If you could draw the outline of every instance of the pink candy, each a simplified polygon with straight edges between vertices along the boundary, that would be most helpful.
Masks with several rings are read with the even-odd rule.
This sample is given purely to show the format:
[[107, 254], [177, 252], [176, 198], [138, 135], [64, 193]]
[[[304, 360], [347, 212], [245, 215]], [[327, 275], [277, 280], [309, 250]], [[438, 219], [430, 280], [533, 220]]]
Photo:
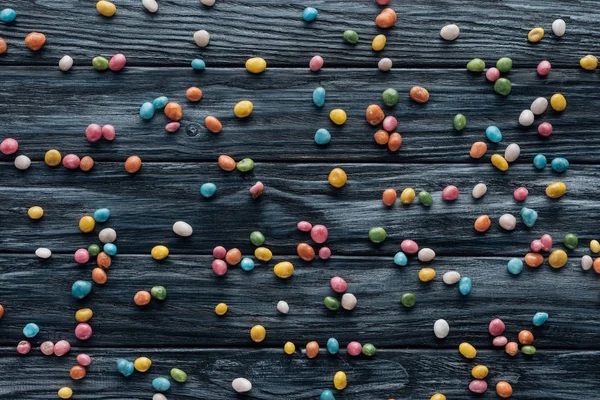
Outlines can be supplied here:
[[64, 156], [62, 160], [62, 164], [65, 168], [70, 169], [75, 169], [79, 168], [80, 164], [80, 159], [77, 155], [71, 154], [69, 154]]
[[361, 353], [362, 349], [362, 345], [359, 342], [353, 341], [348, 344], [346, 349], [349, 356], [357, 356]]
[[540, 241], [542, 245], [542, 250], [546, 251], [550, 251], [552, 248], [552, 237], [548, 234], [544, 234], [540, 239]]
[[78, 364], [82, 366], [86, 367], [90, 365], [92, 360], [90, 356], [84, 353], [80, 353], [82, 354], [78, 354], [76, 358]]
[[339, 277], [335, 277], [331, 278], [330, 283], [331, 287], [334, 291], [338, 293], [342, 293], [346, 291], [348, 286], [346, 282], [343, 278]]
[[488, 330], [491, 335], [496, 336], [500, 336], [505, 330], [505, 325], [501, 319], [496, 318], [492, 320], [489, 324]]
[[11, 138], [8, 138], [3, 140], [0, 144], [0, 152], [6, 155], [9, 155], [14, 153], [17, 152], [18, 148], [18, 143], [15, 139]]
[[457, 199], [459, 192], [458, 188], [457, 187], [453, 185], [449, 185], [444, 188], [442, 192], [442, 199], [448, 201], [453, 201]]
[[89, 324], [85, 323], [80, 323], [76, 326], [75, 331], [75, 335], [77, 339], [82, 340], [87, 340], [91, 337], [93, 332], [91, 327]]
[[539, 63], [537, 67], [537, 71], [540, 76], [544, 76], [548, 75], [551, 69], [551, 65], [549, 61], [544, 60]]
[[25, 341], [20, 341], [17, 346], [17, 351], [18, 353], [23, 355], [29, 353], [31, 349], [31, 344], [27, 341], [23, 340]]
[[390, 0], [376, 0], [377, 4], [380, 5], [388, 5], [390, 2]]
[[227, 272], [227, 266], [226, 262], [220, 259], [219, 259], [212, 261], [212, 267], [213, 271], [216, 275], [221, 276], [225, 275]]
[[383, 129], [389, 132], [393, 132], [396, 128], [398, 124], [398, 122], [396, 118], [392, 116], [387, 116], [383, 121]]
[[64, 355], [69, 352], [71, 347], [69, 343], [65, 340], [59, 340], [54, 346], [54, 354], [59, 357]]
[[224, 259], [226, 255], [226, 249], [222, 246], [218, 246], [213, 249], [213, 256], [217, 259]]
[[310, 222], [306, 221], [301, 221], [297, 223], [297, 229], [303, 232], [307, 232], [311, 231], [312, 227], [312, 223], [311, 225]]
[[410, 255], [411, 254], [415, 254], [418, 252], [419, 248], [416, 242], [411, 240], [403, 240], [401, 243], [401, 250], [405, 253]]
[[482, 394], [486, 392], [488, 386], [486, 382], [487, 381], [476, 379], [472, 381], [471, 381], [469, 385], [469, 390], [474, 393]]
[[180, 127], [180, 123], [178, 122], [170, 122], [165, 126], [165, 130], [170, 133], [173, 133], [177, 131]]
[[516, 201], [523, 201], [527, 199], [528, 195], [528, 191], [527, 188], [523, 187], [518, 187], [520, 188], [515, 189], [513, 195]]
[[109, 63], [109, 67], [111, 71], [119, 71], [123, 69], [125, 67], [126, 63], [126, 58], [123, 54], [119, 53], [117, 54], [116, 54], [110, 59]]
[[88, 250], [84, 248], [79, 248], [74, 254], [74, 258], [77, 263], [82, 264], [86, 263], [89, 261], [90, 257]]
[[530, 248], [533, 252], [537, 252], [536, 253], [541, 251], [543, 246], [540, 240], [536, 239], [537, 240], [533, 240], [530, 245]]
[[494, 346], [499, 347], [503, 347], [508, 343], [508, 339], [504, 336], [498, 336], [494, 338], [492, 342]]
[[315, 56], [310, 60], [309, 65], [311, 71], [316, 72], [320, 70], [323, 66], [324, 65], [324, 61], [322, 57], [320, 56]]
[[264, 185], [262, 182], [258, 181], [249, 189], [250, 194], [251, 194], [253, 199], [255, 199], [262, 195], [262, 194], [264, 190]]
[[101, 132], [103, 137], [107, 140], [112, 141], [116, 136], [116, 132], [114, 126], [107, 124], [102, 127]]
[[97, 142], [102, 136], [102, 128], [97, 124], [89, 124], [85, 132], [87, 140], [91, 142]]
[[329, 259], [331, 255], [331, 251], [330, 248], [326, 247], [322, 247], [319, 251], [318, 254], [321, 259], [325, 260]]
[[486, 72], [486, 79], [491, 82], [494, 82], [499, 79], [500, 75], [500, 71], [495, 67], [491, 67], [493, 68], [489, 68]]
[[328, 236], [328, 231], [326, 227], [322, 225], [316, 225], [314, 226], [313, 226], [310, 233], [312, 240], [316, 243], [323, 243], [327, 240]]
[[40, 346], [40, 350], [44, 355], [48, 356], [53, 354], [54, 352], [54, 343], [50, 341], [44, 341]]
[[553, 130], [553, 127], [550, 123], [546, 122], [542, 122], [538, 127], [538, 133], [542, 136], [547, 137], [551, 135]]

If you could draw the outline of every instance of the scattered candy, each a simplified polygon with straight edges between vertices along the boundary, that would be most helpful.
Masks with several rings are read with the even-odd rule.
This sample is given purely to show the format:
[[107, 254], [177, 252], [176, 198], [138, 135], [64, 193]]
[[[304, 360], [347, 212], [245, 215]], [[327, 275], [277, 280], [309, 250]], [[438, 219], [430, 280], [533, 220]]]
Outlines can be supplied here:
[[460, 33], [460, 31], [459, 27], [455, 24], [448, 24], [450, 25], [445, 25], [440, 31], [440, 36], [445, 40], [452, 41], [457, 39]]

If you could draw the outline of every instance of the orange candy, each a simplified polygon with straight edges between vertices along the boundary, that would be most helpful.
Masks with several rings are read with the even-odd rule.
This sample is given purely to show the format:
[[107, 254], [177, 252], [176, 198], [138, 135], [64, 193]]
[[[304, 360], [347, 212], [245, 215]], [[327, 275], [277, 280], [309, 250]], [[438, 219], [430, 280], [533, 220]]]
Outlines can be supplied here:
[[397, 16], [394, 10], [390, 8], [385, 8], [376, 18], [376, 25], [380, 28], [389, 28], [395, 25], [397, 20]]
[[598, 258], [596, 258], [593, 263], [593, 267], [594, 271], [598, 274], [600, 274], [600, 257]]
[[4, 39], [0, 38], [0, 54], [4, 54], [5, 53], [7, 49], [7, 45]]
[[313, 247], [305, 243], [300, 243], [297, 247], [297, 253], [300, 258], [305, 261], [312, 261], [315, 257], [315, 251]]
[[382, 201], [384, 205], [388, 206], [392, 206], [395, 204], [397, 197], [397, 191], [394, 189], [385, 189], [382, 196]]
[[218, 164], [220, 168], [226, 171], [230, 171], [234, 170], [236, 166], [236, 162], [235, 161], [232, 157], [225, 155], [220, 155], [218, 159]]
[[518, 353], [518, 344], [515, 342], [510, 342], [505, 345], [505, 351], [508, 355], [512, 356], [516, 356]]
[[0, 307], [0, 318], [1, 320], [4, 314], [4, 308], [1, 304]]
[[523, 330], [519, 332], [518, 337], [519, 342], [523, 345], [529, 345], [533, 344], [534, 340], [534, 336], [533, 335], [530, 331], [526, 330]]
[[373, 126], [375, 126], [381, 124], [385, 117], [385, 115], [383, 111], [379, 105], [373, 104], [368, 106], [366, 110], [366, 119], [369, 124]]
[[378, 130], [374, 135], [374, 139], [376, 143], [380, 145], [384, 145], [388, 143], [389, 139], [389, 135], [387, 131], [383, 130]]
[[86, 370], [83, 366], [77, 365], [73, 366], [70, 370], [70, 375], [72, 379], [77, 380], [83, 379], [86, 375]]
[[126, 160], [125, 164], [125, 168], [127, 172], [131, 174], [135, 173], [139, 171], [142, 165], [142, 162], [139, 156], [131, 156]]
[[33, 51], [37, 51], [41, 49], [44, 45], [46, 41], [46, 38], [44, 34], [36, 32], [30, 32], [26, 37], [24, 41], [25, 45], [31, 50]]
[[203, 95], [203, 94], [200, 88], [194, 86], [189, 88], [186, 91], [186, 97], [189, 101], [194, 102], [200, 101]]
[[100, 267], [104, 269], [108, 269], [111, 265], [111, 256], [104, 252], [100, 252], [97, 256], [97, 259], [96, 259], [98, 267]]
[[389, 135], [389, 138], [387, 144], [390, 151], [394, 152], [399, 150], [402, 144], [402, 138], [400, 134], [396, 132], [393, 132], [393, 133]]
[[212, 116], [207, 116], [205, 119], [205, 125], [208, 130], [213, 133], [217, 133], [221, 132], [222, 128], [222, 124], [221, 123], [216, 117]]
[[97, 284], [101, 285], [106, 283], [107, 281], [107, 275], [104, 269], [98, 267], [93, 269], [92, 274], [92, 280]]
[[479, 232], [483, 232], [487, 231], [490, 227], [491, 225], [491, 221], [488, 215], [480, 215], [476, 220], [474, 224], [474, 229]]
[[425, 103], [429, 101], [430, 96], [428, 90], [422, 87], [418, 86], [415, 86], [411, 88], [409, 93], [411, 98], [416, 102], [421, 103]]
[[89, 171], [93, 168], [94, 164], [94, 160], [89, 156], [85, 156], [81, 159], [80, 164], [80, 169], [85, 172]]
[[149, 292], [145, 291], [138, 291], [134, 297], [134, 301], [136, 305], [141, 306], [143, 306], [149, 304], [151, 300], [151, 295]]
[[306, 344], [306, 353], [307, 357], [311, 359], [316, 357], [318, 355], [319, 349], [319, 345], [316, 341], [312, 341]]
[[242, 258], [242, 255], [239, 249], [235, 248], [231, 248], [226, 254], [225, 259], [228, 264], [233, 266], [239, 264]]
[[496, 388], [496, 392], [500, 398], [509, 398], [512, 396], [513, 392], [512, 386], [507, 382], [503, 381], [501, 381], [497, 383]]
[[472, 144], [470, 152], [470, 157], [477, 159], [483, 157], [487, 151], [487, 144], [484, 142], [476, 142]]
[[539, 266], [543, 263], [544, 259], [542, 255], [538, 253], [535, 253], [531, 252], [526, 254], [525, 259], [525, 263], [530, 267], [535, 268]]
[[182, 108], [178, 103], [174, 102], [169, 102], [165, 107], [164, 109], [164, 113], [166, 117], [173, 121], [178, 121], [182, 119], [183, 113]]

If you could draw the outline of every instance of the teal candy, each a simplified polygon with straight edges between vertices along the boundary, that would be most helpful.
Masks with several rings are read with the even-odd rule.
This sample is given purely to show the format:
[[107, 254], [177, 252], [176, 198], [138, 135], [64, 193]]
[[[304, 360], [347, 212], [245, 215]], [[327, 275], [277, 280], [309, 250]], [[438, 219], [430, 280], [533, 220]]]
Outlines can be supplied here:
[[508, 270], [511, 274], [517, 275], [521, 273], [523, 269], [524, 263], [523, 265], [523, 261], [517, 258], [513, 258], [508, 262], [507, 266]]
[[93, 214], [93, 218], [98, 222], [105, 222], [109, 219], [110, 215], [110, 210], [107, 208], [101, 208], [96, 210]]
[[470, 278], [468, 277], [462, 277], [460, 280], [458, 285], [459, 291], [462, 295], [467, 295], [471, 292], [472, 288], [472, 282]]
[[331, 135], [329, 131], [327, 129], [321, 128], [316, 131], [314, 138], [315, 143], [319, 144], [320, 145], [325, 145], [329, 143], [331, 139]]
[[523, 207], [520, 212], [520, 214], [524, 223], [527, 227], [533, 227], [538, 217], [538, 213], [534, 210], [529, 208]]
[[34, 323], [28, 323], [23, 329], [23, 333], [25, 337], [29, 338], [33, 338], [34, 337], [39, 333], [40, 329], [38, 325]]
[[545, 156], [543, 154], [539, 154], [535, 156], [533, 162], [535, 168], [539, 169], [543, 169], [545, 168], [547, 164], [547, 160]]
[[72, 296], [78, 299], [82, 299], [89, 295], [92, 289], [92, 282], [88, 281], [80, 280], [78, 280], [73, 283], [72, 288]]
[[253, 260], [249, 258], [243, 258], [241, 261], [240, 265], [243, 270], [246, 271], [250, 271], [254, 269], [255, 264]]
[[139, 113], [141, 118], [146, 119], [146, 120], [151, 119], [154, 115], [155, 109], [152, 103], [148, 102], [146, 102], [140, 107], [140, 111]]
[[197, 59], [192, 60], [191, 65], [194, 70], [203, 70], [207, 67], [206, 66], [205, 62], [201, 59], [197, 58]]
[[155, 109], [160, 109], [164, 108], [169, 101], [168, 97], [164, 96], [161, 96], [154, 99], [152, 103]]
[[13, 22], [16, 18], [17, 15], [15, 10], [10, 8], [5, 8], [7, 9], [3, 9], [0, 13], [0, 21], [7, 23]]
[[312, 95], [313, 101], [316, 106], [321, 107], [324, 105], [326, 97], [326, 90], [322, 87], [319, 87], [315, 88]]
[[542, 312], [538, 312], [532, 317], [532, 322], [534, 326], [539, 327], [543, 325], [548, 319], [549, 317], [548, 313]]
[[171, 385], [168, 379], [163, 377], [157, 377], [152, 381], [152, 385], [155, 390], [161, 392], [165, 392], [169, 390]]
[[303, 11], [302, 16], [303, 20], [307, 22], [309, 22], [313, 21], [317, 18], [318, 14], [318, 10], [312, 7], [306, 7]]
[[501, 141], [502, 139], [502, 135], [500, 129], [495, 126], [488, 126], [486, 129], [486, 137], [492, 142], [497, 143]]
[[134, 363], [122, 358], [116, 361], [116, 367], [118, 372], [127, 377], [133, 374], [134, 370]]
[[208, 182], [210, 183], [205, 183], [201, 185], [200, 192], [203, 197], [208, 198], [212, 197], [215, 193], [217, 189], [216, 185], [212, 183]]
[[330, 354], [334, 354], [338, 353], [339, 349], [339, 343], [337, 339], [333, 338], [329, 338], [327, 342], [327, 349]]
[[564, 172], [569, 168], [569, 164], [568, 159], [560, 157], [556, 157], [558, 158], [554, 158], [551, 162], [551, 168], [556, 172], [560, 172], [558, 173]]
[[394, 257], [394, 263], [399, 266], [406, 266], [408, 261], [407, 256], [401, 251], [400, 251], [396, 253]]
[[103, 251], [108, 254], [108, 255], [113, 256], [117, 254], [117, 246], [112, 243], [106, 243], [103, 247]]
[[335, 400], [335, 398], [333, 392], [330, 390], [325, 390], [321, 392], [319, 400]]

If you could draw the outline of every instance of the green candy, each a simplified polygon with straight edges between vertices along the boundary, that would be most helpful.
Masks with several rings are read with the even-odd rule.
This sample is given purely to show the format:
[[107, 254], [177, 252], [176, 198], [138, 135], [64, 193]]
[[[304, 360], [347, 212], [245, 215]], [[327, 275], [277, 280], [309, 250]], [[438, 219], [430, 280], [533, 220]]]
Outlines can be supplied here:
[[578, 243], [578, 237], [574, 234], [568, 233], [564, 238], [564, 244], [566, 248], [570, 249], [574, 249], [577, 247]]
[[388, 88], [382, 93], [382, 97], [383, 103], [387, 106], [391, 107], [395, 105], [398, 102], [399, 96], [398, 92], [394, 89], [392, 88]]
[[183, 370], [176, 368], [172, 368], [170, 372], [171, 377], [176, 381], [180, 383], [185, 383], [187, 380], [187, 375]]
[[485, 63], [482, 59], [476, 58], [472, 60], [467, 64], [467, 69], [472, 72], [482, 72], [485, 68]]
[[153, 286], [151, 290], [151, 296], [155, 298], [162, 301], [163, 299], [164, 301], [167, 296], [167, 292], [164, 286]]
[[265, 241], [265, 237], [261, 232], [257, 231], [253, 231], [250, 236], [250, 240], [253, 245], [256, 246], [261, 246]]
[[350, 30], [346, 30], [343, 34], [343, 39], [347, 42], [354, 45], [355, 44], [358, 42], [359, 38], [358, 34], [356, 31]]
[[375, 355], [376, 351], [376, 349], [374, 345], [370, 343], [368, 343], [362, 346], [362, 353], [367, 356], [371, 356]]
[[243, 172], [247, 172], [253, 170], [254, 166], [254, 161], [249, 158], [245, 158], [243, 159], [237, 163], [236, 167], [239, 171]]
[[88, 251], [92, 257], [93, 257], [97, 256], [100, 252], [100, 248], [98, 245], [94, 244], [93, 244], [88, 247]]
[[512, 67], [512, 59], [507, 57], [503, 57], [498, 60], [496, 64], [496, 68], [502, 73], [506, 73], [510, 71]]
[[416, 303], [416, 297], [414, 294], [410, 293], [404, 293], [401, 298], [401, 302], [403, 306], [409, 308], [413, 307]]
[[109, 62], [106, 58], [99, 56], [98, 56], [94, 58], [93, 57], [92, 64], [96, 70], [103, 71], [108, 69], [109, 67]]
[[530, 345], [526, 345], [521, 348], [521, 350], [524, 354], [532, 356], [533, 355], [536, 353], [536, 349], [535, 347]]
[[340, 306], [340, 302], [335, 298], [331, 296], [326, 296], [328, 297], [325, 297], [323, 302], [326, 308], [332, 311], [336, 311], [338, 310]]
[[371, 228], [368, 234], [370, 240], [374, 243], [379, 243], [383, 242], [386, 238], [387, 234], [383, 227], [375, 227]]
[[425, 206], [431, 206], [433, 203], [433, 199], [430, 193], [425, 191], [421, 191], [418, 195], [419, 201]]
[[511, 91], [511, 87], [512, 87], [510, 80], [509, 80], [505, 78], [499, 78], [494, 84], [494, 91], [499, 94], [505, 96], [509, 95]]
[[466, 126], [467, 122], [466, 117], [462, 114], [457, 114], [454, 118], [453, 123], [454, 129], [459, 131], [463, 130]]

